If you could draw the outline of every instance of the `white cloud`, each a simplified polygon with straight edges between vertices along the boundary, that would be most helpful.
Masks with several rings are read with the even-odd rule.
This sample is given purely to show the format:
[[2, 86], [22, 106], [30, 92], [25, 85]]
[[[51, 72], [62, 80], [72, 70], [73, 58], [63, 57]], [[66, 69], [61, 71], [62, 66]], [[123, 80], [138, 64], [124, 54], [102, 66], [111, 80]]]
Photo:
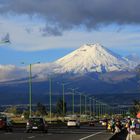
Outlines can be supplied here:
[[[0, 36], [9, 32], [11, 43], [12, 48], [16, 50], [27, 51], [33, 51], [50, 49], [55, 48], [77, 48], [81, 45], [87, 43], [93, 43], [98, 42], [106, 46], [107, 47], [125, 47], [138, 46], [140, 43], [140, 37], [139, 32], [126, 31], [127, 29], [118, 32], [111, 27], [113, 26], [109, 26], [99, 31], [98, 30], [89, 32], [84, 30], [84, 29], [81, 30], [80, 28], [71, 30], [72, 31], [64, 31], [62, 36], [42, 36], [42, 32], [40, 32], [40, 28], [44, 28], [46, 26], [46, 22], [42, 19], [37, 17], [33, 17], [31, 18], [27, 16], [12, 16], [8, 17], [0, 16]], [[130, 29], [134, 26], [127, 28]]]
[[15, 65], [0, 65], [0, 79], [1, 83], [3, 81], [9, 80], [13, 80], [23, 78], [28, 76], [28, 74], [26, 70], [26, 69], [14, 66]]

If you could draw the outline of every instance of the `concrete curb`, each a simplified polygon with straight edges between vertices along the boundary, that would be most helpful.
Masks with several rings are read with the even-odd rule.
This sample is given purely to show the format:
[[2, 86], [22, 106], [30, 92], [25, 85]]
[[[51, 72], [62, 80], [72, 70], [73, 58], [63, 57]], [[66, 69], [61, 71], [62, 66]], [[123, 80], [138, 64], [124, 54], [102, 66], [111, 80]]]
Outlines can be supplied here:
[[132, 140], [140, 140], [140, 135], [132, 135]]

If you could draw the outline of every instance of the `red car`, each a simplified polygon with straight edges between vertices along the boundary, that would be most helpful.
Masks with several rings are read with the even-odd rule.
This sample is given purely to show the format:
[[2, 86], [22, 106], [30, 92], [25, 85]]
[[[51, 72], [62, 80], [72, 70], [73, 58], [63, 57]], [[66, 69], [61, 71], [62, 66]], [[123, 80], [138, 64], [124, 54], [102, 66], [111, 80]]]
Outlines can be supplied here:
[[13, 126], [11, 122], [6, 116], [2, 115], [1, 117], [0, 115], [0, 130], [11, 131], [13, 131]]

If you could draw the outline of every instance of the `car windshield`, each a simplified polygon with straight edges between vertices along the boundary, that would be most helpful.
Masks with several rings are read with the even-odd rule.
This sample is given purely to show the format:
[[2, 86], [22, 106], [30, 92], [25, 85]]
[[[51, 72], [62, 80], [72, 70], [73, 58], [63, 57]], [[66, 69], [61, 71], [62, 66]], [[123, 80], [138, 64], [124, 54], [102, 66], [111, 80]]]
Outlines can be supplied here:
[[43, 123], [43, 119], [41, 118], [30, 118], [29, 121], [39, 123]]
[[76, 120], [68, 120], [71, 122], [76, 122]]
[[5, 121], [6, 121], [6, 117], [0, 117], [0, 120]]

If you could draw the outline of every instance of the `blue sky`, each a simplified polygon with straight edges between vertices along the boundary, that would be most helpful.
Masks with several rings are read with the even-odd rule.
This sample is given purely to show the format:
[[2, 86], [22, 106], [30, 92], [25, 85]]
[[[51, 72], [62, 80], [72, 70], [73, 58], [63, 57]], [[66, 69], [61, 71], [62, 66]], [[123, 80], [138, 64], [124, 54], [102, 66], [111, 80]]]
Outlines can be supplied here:
[[21, 1], [15, 0], [0, 0], [0, 39], [3, 39], [8, 33], [11, 44], [0, 44], [0, 64], [10, 64], [19, 65], [23, 61], [27, 63], [33, 63], [38, 61], [42, 62], [51, 62], [63, 56], [80, 47], [81, 45], [89, 43], [99, 43], [111, 50], [123, 56], [134, 53], [140, 55], [140, 18], [138, 13], [140, 12], [138, 7], [139, 3], [137, 0], [125, 0], [122, 2], [118, 0], [116, 4], [116, 0], [106, 0], [106, 4], [103, 0], [87, 0], [85, 4], [84, 0], [73, 1], [75, 0], [57, 0], [59, 1], [51, 0], [34, 1], [22, 0]]

